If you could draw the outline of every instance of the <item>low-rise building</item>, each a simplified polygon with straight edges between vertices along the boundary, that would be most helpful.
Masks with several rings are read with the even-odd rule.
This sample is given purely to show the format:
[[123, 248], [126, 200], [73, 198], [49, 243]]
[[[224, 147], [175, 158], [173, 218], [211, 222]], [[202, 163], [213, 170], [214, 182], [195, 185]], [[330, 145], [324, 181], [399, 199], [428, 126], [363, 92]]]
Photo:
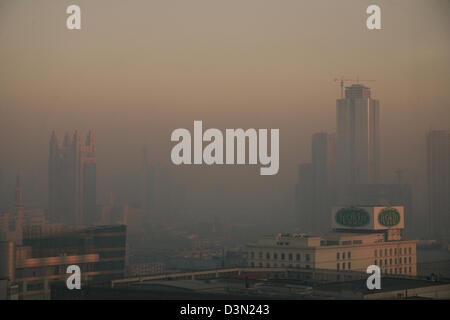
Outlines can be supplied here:
[[342, 271], [352, 271], [365, 272], [370, 265], [378, 265], [384, 274], [408, 275], [413, 276], [417, 275], [416, 258], [416, 241], [402, 241], [401, 234], [404, 224], [403, 207], [386, 207], [374, 206], [372, 207], [338, 207], [333, 210], [332, 219], [333, 230], [322, 236], [312, 236], [300, 234], [282, 234], [261, 237], [256, 243], [247, 245], [248, 251], [248, 263], [249, 267], [316, 269], [324, 269]]

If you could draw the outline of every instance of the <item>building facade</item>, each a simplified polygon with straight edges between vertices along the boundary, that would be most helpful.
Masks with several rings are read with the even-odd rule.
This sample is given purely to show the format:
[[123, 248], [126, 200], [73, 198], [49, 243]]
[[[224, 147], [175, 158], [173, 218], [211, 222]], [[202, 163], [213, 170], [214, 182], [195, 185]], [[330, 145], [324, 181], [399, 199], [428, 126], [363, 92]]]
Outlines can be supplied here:
[[366, 272], [368, 265], [378, 265], [384, 274], [416, 276], [417, 272], [416, 261], [416, 241], [407, 241], [401, 240], [401, 231], [404, 225], [404, 220], [402, 207], [340, 207], [334, 209], [332, 213], [332, 231], [320, 237], [301, 235], [279, 234], [275, 236], [265, 236], [255, 243], [247, 245], [248, 255], [248, 265], [252, 267], [279, 268], [319, 269]]
[[52, 225], [44, 227], [29, 227], [24, 230], [22, 245], [16, 245], [12, 242], [3, 244], [1, 259], [5, 259], [3, 264], [8, 267], [8, 278], [11, 287], [17, 287], [17, 299], [49, 299], [51, 286], [55, 283], [65, 283], [68, 276], [66, 270], [69, 265], [76, 265], [80, 267], [81, 271], [82, 286], [88, 284], [103, 283], [123, 277], [125, 273], [126, 247], [126, 227], [122, 225], [84, 228], [68, 228], [61, 226]]

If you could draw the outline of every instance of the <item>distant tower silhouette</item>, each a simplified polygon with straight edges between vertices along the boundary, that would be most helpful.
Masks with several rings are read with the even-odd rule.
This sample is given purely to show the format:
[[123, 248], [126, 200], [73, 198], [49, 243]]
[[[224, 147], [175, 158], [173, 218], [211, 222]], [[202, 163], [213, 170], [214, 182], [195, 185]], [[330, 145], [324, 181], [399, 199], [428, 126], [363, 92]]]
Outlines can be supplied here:
[[49, 158], [49, 197], [48, 220], [51, 222], [61, 222], [70, 225], [89, 225], [96, 221], [96, 146], [94, 133], [90, 130], [84, 143], [82, 143], [78, 130], [75, 131], [72, 139], [67, 132], [61, 146], [55, 132], [53, 131], [50, 139]]
[[433, 238], [441, 238], [446, 239], [450, 238], [450, 202], [449, 198], [450, 194], [450, 130], [431, 130], [427, 136], [427, 151], [428, 195], [429, 232], [429, 236]]
[[15, 204], [14, 206], [16, 210], [22, 209], [24, 208], [23, 201], [23, 189], [21, 185], [20, 176], [18, 173], [16, 179], [15, 198]]
[[380, 119], [379, 115], [380, 111], [379, 101], [371, 97], [371, 89], [359, 84], [354, 84], [345, 88], [345, 98], [338, 99], [336, 104], [337, 108], [337, 171], [336, 170], [338, 184], [342, 185], [355, 184], [373, 184], [379, 182], [380, 168]]

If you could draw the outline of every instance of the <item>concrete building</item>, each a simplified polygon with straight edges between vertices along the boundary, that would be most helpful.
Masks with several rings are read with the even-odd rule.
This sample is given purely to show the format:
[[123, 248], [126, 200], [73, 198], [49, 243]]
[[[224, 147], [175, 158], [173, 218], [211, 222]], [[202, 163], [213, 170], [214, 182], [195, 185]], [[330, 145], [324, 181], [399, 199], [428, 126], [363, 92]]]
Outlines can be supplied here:
[[340, 185], [355, 184], [378, 183], [380, 172], [380, 132], [379, 101], [371, 98], [371, 92], [369, 88], [359, 84], [355, 84], [345, 89], [345, 98], [336, 100], [337, 116], [337, 181]]
[[53, 223], [64, 223], [68, 225], [89, 225], [97, 221], [96, 212], [96, 145], [94, 135], [91, 130], [87, 136], [85, 143], [82, 142], [78, 131], [76, 129], [72, 139], [67, 133], [62, 144], [59, 143], [55, 132], [53, 131], [50, 141], [48, 181], [49, 185], [48, 220]]
[[429, 235], [434, 238], [438, 237], [442, 239], [450, 239], [450, 131], [430, 131], [427, 137], [427, 156], [428, 178], [428, 198], [429, 220]]
[[384, 274], [408, 275], [413, 276], [417, 275], [416, 260], [416, 241], [403, 241], [401, 231], [404, 226], [404, 213], [402, 207], [335, 207], [332, 213], [332, 231], [320, 237], [303, 235], [280, 234], [273, 236], [265, 236], [255, 243], [247, 245], [248, 255], [248, 266], [253, 267], [276, 268], [323, 269], [341, 271], [352, 271], [365, 272], [370, 265], [378, 265]]

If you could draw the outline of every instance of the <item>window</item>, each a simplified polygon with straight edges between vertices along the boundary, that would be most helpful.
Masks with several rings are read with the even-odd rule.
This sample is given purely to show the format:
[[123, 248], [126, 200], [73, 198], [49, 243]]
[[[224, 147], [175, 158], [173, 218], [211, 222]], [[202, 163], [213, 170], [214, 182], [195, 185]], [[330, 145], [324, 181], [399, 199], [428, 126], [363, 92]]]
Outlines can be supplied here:
[[393, 252], [392, 249], [392, 248], [390, 248], [389, 253], [391, 257]]
[[389, 255], [388, 254], [387, 252], [388, 252], [386, 248], [384, 252], [385, 256]]
[[377, 265], [377, 260], [375, 260], [374, 263], [374, 265]]
[[289, 261], [292, 261], [293, 260], [293, 256], [291, 252], [289, 255]]
[[345, 263], [342, 264], [342, 269], [345, 270]]
[[296, 260], [299, 261], [300, 261], [300, 254], [296, 254]]
[[269, 260], [270, 260], [270, 254], [268, 251], [266, 254], [266, 259]]
[[382, 259], [379, 260], [379, 265], [382, 266]]
[[382, 250], [380, 248], [379, 252], [379, 256], [382, 257]]
[[262, 259], [263, 257], [263, 253], [261, 252], [259, 252], [259, 259]]
[[407, 268], [405, 267], [404, 269], [404, 273], [407, 273]]
[[408, 251], [409, 249], [409, 254], [412, 254], [412, 248], [410, 246], [409, 248]]
[[338, 252], [337, 251], [336, 256], [337, 260], [341, 259], [340, 258], [340, 253]]
[[412, 258], [410, 256], [409, 258], [409, 262], [411, 265], [412, 261]]
[[377, 250], [375, 248], [374, 252], [374, 256], [377, 257]]
[[285, 254], [283, 253], [281, 253], [281, 260], [285, 260]]
[[384, 260], [384, 264], [386, 267], [387, 263], [387, 259]]
[[345, 252], [343, 252], [342, 255], [342, 259], [345, 259]]
[[394, 254], [397, 255], [397, 248], [394, 249]]
[[351, 262], [348, 262], [348, 268], [350, 271], [351, 267]]
[[409, 267], [409, 273], [412, 273], [412, 269], [413, 268]]
[[310, 261], [310, 255], [308, 254], [306, 254], [306, 261]]
[[404, 262], [406, 265], [407, 261], [407, 258], [405, 256], [404, 258]]
[[250, 255], [251, 255], [251, 259], [254, 259], [254, 252], [251, 252]]
[[392, 265], [392, 257], [390, 260], [390, 265]]
[[277, 260], [278, 256], [278, 254], [276, 253], [273, 254], [274, 260]]
[[341, 264], [337, 263], [337, 268], [338, 272], [340, 269], [340, 265]]
[[397, 258], [395, 258], [395, 264], [397, 264]]
[[348, 252], [348, 259], [351, 259], [351, 252]]

